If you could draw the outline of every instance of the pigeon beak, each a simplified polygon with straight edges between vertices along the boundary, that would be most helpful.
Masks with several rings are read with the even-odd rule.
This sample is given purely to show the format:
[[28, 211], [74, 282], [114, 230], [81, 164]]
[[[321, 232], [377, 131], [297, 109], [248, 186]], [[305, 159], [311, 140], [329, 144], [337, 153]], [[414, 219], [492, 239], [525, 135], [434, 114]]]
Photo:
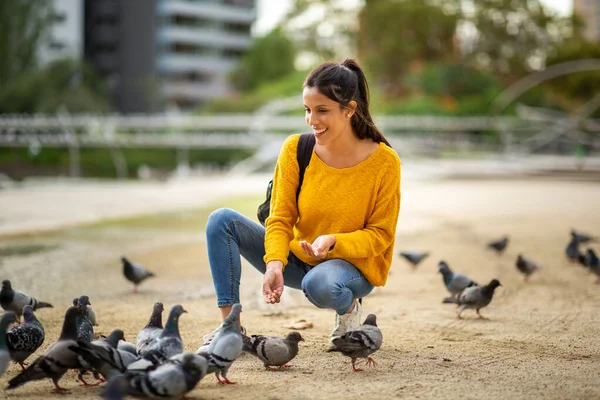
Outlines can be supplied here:
[[301, 338], [300, 341], [305, 342], [305, 339], [303, 338]]
[[182, 312], [185, 313], [189, 313], [184, 309], [182, 307]]

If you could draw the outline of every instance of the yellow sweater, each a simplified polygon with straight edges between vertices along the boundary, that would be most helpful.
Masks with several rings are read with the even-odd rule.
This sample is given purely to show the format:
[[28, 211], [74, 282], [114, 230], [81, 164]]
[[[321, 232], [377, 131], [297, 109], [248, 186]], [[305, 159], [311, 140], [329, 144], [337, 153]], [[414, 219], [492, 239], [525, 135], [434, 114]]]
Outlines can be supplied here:
[[264, 261], [281, 260], [286, 265], [290, 249], [300, 260], [314, 266], [323, 261], [309, 256], [299, 246], [300, 241], [305, 240], [311, 243], [319, 236], [329, 234], [336, 236], [336, 244], [324, 259], [342, 259], [351, 263], [362, 272], [369, 282], [375, 286], [383, 286], [386, 282], [393, 255], [393, 249], [400, 202], [400, 188], [401, 162], [396, 152], [383, 143], [365, 160], [353, 167], [339, 169], [328, 166], [313, 151], [296, 206], [296, 192], [299, 181], [299, 169], [296, 153], [300, 135], [295, 134], [285, 140], [275, 170], [270, 215], [266, 221], [265, 254]]

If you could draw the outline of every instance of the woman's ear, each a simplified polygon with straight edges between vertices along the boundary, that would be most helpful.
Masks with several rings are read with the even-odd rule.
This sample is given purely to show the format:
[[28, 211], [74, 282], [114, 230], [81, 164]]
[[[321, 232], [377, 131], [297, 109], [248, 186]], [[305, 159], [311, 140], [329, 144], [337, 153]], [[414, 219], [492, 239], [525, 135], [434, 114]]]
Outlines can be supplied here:
[[352, 100], [351, 100], [346, 107], [346, 114], [349, 118], [350, 117], [356, 112], [357, 105], [356, 101]]

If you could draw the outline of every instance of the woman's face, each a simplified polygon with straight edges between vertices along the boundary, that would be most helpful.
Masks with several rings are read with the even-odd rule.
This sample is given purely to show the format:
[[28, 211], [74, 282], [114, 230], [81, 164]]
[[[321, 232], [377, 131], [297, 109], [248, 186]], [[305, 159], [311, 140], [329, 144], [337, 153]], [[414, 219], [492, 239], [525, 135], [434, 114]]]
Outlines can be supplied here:
[[321, 144], [330, 143], [341, 136], [353, 132], [350, 123], [352, 111], [348, 109], [342, 109], [339, 103], [332, 100], [318, 91], [317, 87], [305, 87], [303, 91], [303, 99], [305, 110], [305, 119], [307, 123], [312, 129], [318, 143]]

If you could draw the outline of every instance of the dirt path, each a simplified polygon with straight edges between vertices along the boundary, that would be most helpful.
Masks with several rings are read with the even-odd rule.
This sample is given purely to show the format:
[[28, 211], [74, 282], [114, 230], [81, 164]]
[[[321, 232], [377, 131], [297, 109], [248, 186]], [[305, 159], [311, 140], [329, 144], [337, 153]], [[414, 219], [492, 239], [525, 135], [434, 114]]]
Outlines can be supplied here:
[[[600, 213], [596, 204], [600, 196], [600, 184], [501, 180], [497, 181], [410, 181], [405, 183], [396, 249], [430, 249], [433, 255], [414, 271], [396, 257], [388, 284], [365, 299], [364, 312], [376, 313], [385, 338], [383, 347], [375, 356], [378, 367], [352, 374], [348, 358], [326, 352], [327, 336], [333, 324], [333, 312], [314, 308], [296, 291], [286, 290], [283, 305], [266, 307], [260, 300], [260, 276], [250, 267], [244, 269], [242, 295], [244, 307], [243, 323], [250, 332], [283, 335], [289, 331], [281, 326], [300, 317], [315, 323], [313, 329], [300, 332], [307, 338], [290, 370], [274, 373], [264, 371], [257, 360], [246, 355], [233, 365], [229, 377], [240, 384], [220, 387], [212, 375], [204, 379], [190, 397], [200, 399], [321, 399], [406, 398], [465, 399], [488, 398], [600, 399], [600, 312], [600, 287], [586, 271], [565, 261], [564, 250], [571, 227], [600, 235]], [[100, 321], [97, 333], [107, 333], [114, 328], [122, 328], [130, 341], [145, 324], [155, 300], [164, 302], [167, 308], [180, 302], [190, 312], [181, 318], [181, 331], [187, 351], [197, 350], [202, 336], [218, 324], [204, 243], [202, 219], [194, 220], [190, 214], [171, 214], [168, 219], [183, 218], [181, 227], [110, 225], [66, 230], [57, 234], [0, 240], [0, 247], [34, 244], [53, 246], [43, 252], [3, 258], [0, 270], [2, 279], [11, 278], [18, 287], [55, 304], [56, 308], [36, 313], [46, 328], [47, 338], [43, 348], [56, 339], [64, 311], [71, 299], [82, 293], [89, 294]], [[490, 306], [481, 312], [490, 320], [479, 320], [468, 310], [463, 321], [456, 319], [454, 307], [440, 302], [447, 295], [437, 270], [438, 260], [445, 259], [451, 267], [482, 283], [497, 277], [503, 284]], [[125, 253], [155, 271], [158, 277], [145, 283], [140, 294], [132, 296], [121, 275], [118, 257]], [[0, 395], [9, 398], [50, 398], [51, 381], [41, 381]], [[544, 269], [525, 284], [513, 265], [519, 252], [543, 264]], [[61, 382], [73, 392], [64, 398], [95, 398], [99, 389], [78, 387], [73, 373], [68, 373]], [[505, 255], [497, 256], [484, 248], [486, 241], [509, 233], [512, 241]], [[237, 205], [250, 215], [255, 211], [255, 199]], [[18, 371], [13, 365], [0, 380], [0, 388]]]

